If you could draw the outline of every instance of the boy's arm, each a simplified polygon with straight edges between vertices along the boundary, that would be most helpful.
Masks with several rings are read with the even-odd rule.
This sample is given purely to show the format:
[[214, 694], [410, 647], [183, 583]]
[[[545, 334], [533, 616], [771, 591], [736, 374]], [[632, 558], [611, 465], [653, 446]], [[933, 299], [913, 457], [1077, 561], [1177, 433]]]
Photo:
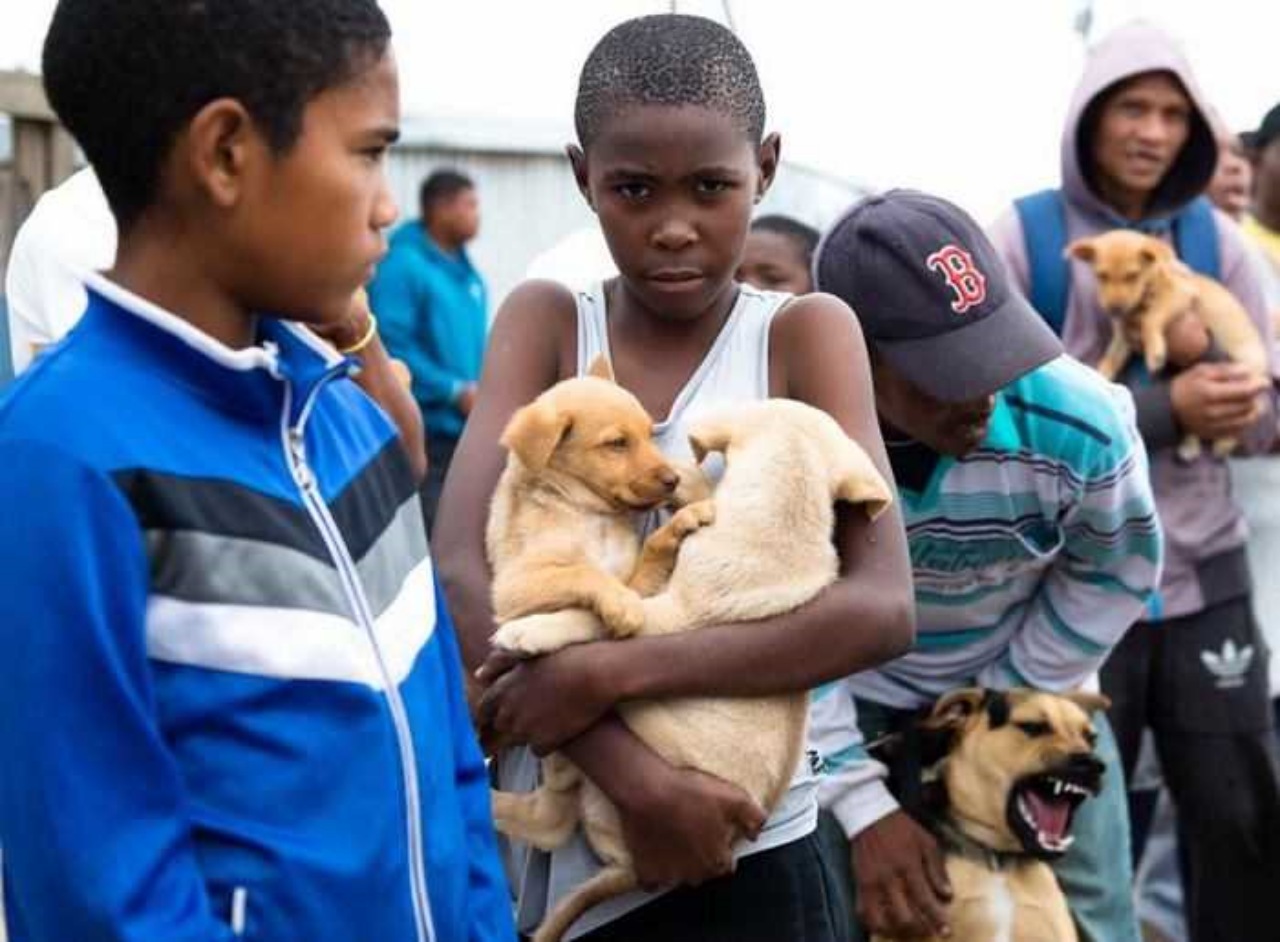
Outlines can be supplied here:
[[1223, 262], [1223, 283], [1245, 309], [1258, 332], [1266, 350], [1272, 384], [1258, 400], [1266, 407], [1254, 423], [1247, 428], [1242, 436], [1242, 452], [1246, 454], [1266, 454], [1276, 442], [1277, 419], [1280, 402], [1275, 381], [1280, 377], [1280, 364], [1276, 357], [1276, 332], [1264, 277], [1248, 250], [1246, 237], [1237, 224], [1219, 211], [1214, 211], [1220, 231]]
[[368, 287], [369, 305], [378, 317], [380, 333], [387, 349], [406, 364], [412, 376], [412, 393], [419, 403], [446, 405], [456, 403], [458, 396], [468, 385], [466, 378], [450, 373], [428, 355], [419, 321], [431, 312], [418, 310], [424, 303], [423, 294], [410, 267], [399, 254], [394, 252], [386, 258]]
[[468, 942], [511, 942], [515, 937], [510, 891], [500, 860], [491, 814], [489, 776], [473, 730], [465, 697], [461, 658], [443, 594], [436, 584], [436, 632], [441, 641], [447, 681], [456, 782], [467, 839], [466, 860], [456, 862], [468, 869]]
[[859, 726], [853, 696], [842, 681], [835, 681], [816, 689], [811, 696], [809, 742], [822, 755], [823, 769], [818, 792], [820, 805], [835, 816], [846, 836], [851, 839], [870, 825], [899, 808], [898, 804], [886, 787], [887, 768], [867, 753]]
[[[574, 738], [616, 703], [627, 700], [698, 696], [766, 696], [805, 690], [883, 663], [906, 651], [914, 640], [914, 607], [910, 566], [902, 519], [896, 503], [873, 523], [862, 508], [839, 504], [835, 539], [840, 555], [839, 579], [812, 600], [793, 612], [748, 623], [710, 626], [693, 632], [580, 645], [517, 666], [495, 681], [486, 699], [486, 717], [500, 717], [497, 730], [544, 753]], [[795, 299], [775, 320], [770, 339], [771, 394], [804, 401], [831, 414], [866, 451], [886, 480], [893, 480], [875, 414], [867, 350], [855, 318], [842, 302], [824, 294]]]
[[136, 518], [111, 480], [45, 444], [6, 442], [0, 482], [7, 509], [0, 519], [0, 572], [4, 573], [6, 612], [0, 626], [0, 754], [0, 831], [12, 898], [32, 939], [89, 941], [111, 939], [233, 942], [228, 927], [215, 919], [194, 852], [181, 774], [158, 725], [146, 645], [149, 569]]
[[[497, 315], [486, 354], [477, 402], [456, 451], [440, 502], [433, 540], [439, 571], [457, 631], [464, 663], [471, 672], [484, 663], [491, 651], [489, 640], [495, 628], [491, 605], [490, 578], [484, 540], [490, 500], [506, 459], [497, 439], [512, 413], [564, 376], [574, 375], [576, 352], [570, 339], [575, 336], [575, 300], [566, 288], [551, 282], [529, 282], [514, 290]], [[711, 777], [671, 767], [610, 713], [563, 749], [567, 755], [618, 807], [641, 881], [655, 886], [695, 882], [723, 872], [732, 864], [731, 844], [742, 833], [753, 834], [763, 821], [756, 806], [742, 791]]]
[[1124, 397], [1122, 422], [1118, 422], [1109, 444], [1096, 446], [1078, 500], [1063, 518], [1064, 543], [1031, 602], [1021, 625], [1002, 658], [979, 674], [979, 683], [992, 687], [1027, 686], [1057, 692], [1076, 689], [1097, 671], [1115, 644], [1140, 617], [1147, 602], [1159, 585], [1162, 545], [1146, 457]]

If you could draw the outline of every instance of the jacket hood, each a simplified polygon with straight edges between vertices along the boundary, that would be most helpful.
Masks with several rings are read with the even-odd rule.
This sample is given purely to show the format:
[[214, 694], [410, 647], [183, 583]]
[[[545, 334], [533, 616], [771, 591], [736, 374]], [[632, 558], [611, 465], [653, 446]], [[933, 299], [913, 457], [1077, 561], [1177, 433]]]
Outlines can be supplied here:
[[1183, 52], [1172, 37], [1149, 23], [1138, 21], [1116, 29], [1091, 49], [1070, 105], [1061, 144], [1062, 182], [1065, 197], [1084, 208], [1111, 218], [1117, 214], [1101, 200], [1084, 169], [1090, 157], [1095, 110], [1107, 92], [1121, 82], [1149, 72], [1169, 72], [1177, 77], [1192, 102], [1190, 135], [1180, 154], [1153, 196], [1146, 218], [1153, 220], [1173, 215], [1203, 192], [1212, 178], [1217, 160], [1217, 145], [1208, 120], [1209, 109]]

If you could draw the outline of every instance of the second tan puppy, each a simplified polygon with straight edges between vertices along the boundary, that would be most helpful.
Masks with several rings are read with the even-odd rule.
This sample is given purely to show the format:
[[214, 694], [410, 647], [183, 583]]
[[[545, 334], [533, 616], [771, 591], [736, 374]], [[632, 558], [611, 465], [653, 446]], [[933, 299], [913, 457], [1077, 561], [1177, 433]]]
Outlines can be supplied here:
[[[1267, 355], [1262, 339], [1246, 311], [1229, 291], [1214, 280], [1196, 273], [1178, 260], [1171, 246], [1159, 239], [1129, 230], [1114, 230], [1094, 237], [1076, 240], [1067, 247], [1067, 255], [1092, 265], [1097, 279], [1100, 305], [1115, 321], [1110, 344], [1096, 367], [1105, 378], [1114, 380], [1135, 351], [1130, 340], [1138, 336], [1148, 370], [1154, 375], [1166, 366], [1166, 330], [1174, 319], [1187, 311], [1198, 317], [1222, 351], [1233, 361], [1243, 363], [1264, 378], [1268, 373]], [[1193, 436], [1185, 437], [1177, 450], [1186, 461], [1196, 458], [1201, 450], [1201, 442]], [[1224, 457], [1234, 451], [1236, 440], [1226, 439], [1214, 443], [1214, 453]]]
[[[768, 400], [740, 407], [732, 415], [696, 424], [689, 439], [699, 461], [709, 452], [725, 452], [726, 470], [714, 494], [715, 522], [684, 539], [668, 587], [643, 603], [643, 635], [690, 630], [706, 625], [754, 620], [786, 612], [805, 603], [836, 578], [838, 557], [832, 542], [835, 500], [862, 504], [873, 518], [891, 503], [891, 491], [866, 454], [826, 413], [794, 401]], [[789, 784], [804, 747], [808, 700], [804, 692], [765, 699], [690, 699], [622, 704], [618, 712], [637, 735], [673, 765], [701, 770], [738, 784], [770, 812]], [[494, 793], [495, 823], [504, 834], [546, 850], [558, 847], [581, 824], [592, 847], [607, 867], [560, 902], [535, 934], [535, 942], [557, 940], [588, 907], [634, 888], [637, 884], [617, 813], [606, 797], [561, 757], [543, 764], [543, 786], [531, 794]], [[600, 636], [600, 623], [592, 613], [579, 610], [524, 618], [505, 624], [493, 638], [497, 646], [527, 654], [541, 654]]]
[[[1002, 692], [967, 687], [942, 697], [922, 725], [926, 734], [936, 737], [942, 758], [927, 777], [924, 818], [942, 846], [954, 896], [948, 910], [951, 942], [1076, 942], [1078, 938], [1062, 892], [1047, 862], [1061, 856], [1071, 844], [1070, 829], [1078, 805], [1098, 792], [1105, 766], [1094, 754], [1095, 733], [1088, 714], [1109, 705], [1103, 696], [1079, 692], [1061, 696], [1023, 689]], [[877, 935], [872, 942], [907, 942]], [[943, 942], [939, 936], [911, 942]]]

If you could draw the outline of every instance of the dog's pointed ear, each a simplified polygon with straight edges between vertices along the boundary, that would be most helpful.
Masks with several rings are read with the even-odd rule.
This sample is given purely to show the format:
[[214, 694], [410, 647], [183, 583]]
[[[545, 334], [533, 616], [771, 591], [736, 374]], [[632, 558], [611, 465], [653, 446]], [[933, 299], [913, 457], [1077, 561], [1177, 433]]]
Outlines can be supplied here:
[[1098, 712], [1105, 712], [1111, 705], [1110, 699], [1103, 694], [1080, 690], [1065, 693], [1061, 696], [1081, 707], [1086, 713], [1091, 714]]
[[861, 446], [841, 433], [840, 453], [833, 472], [833, 493], [834, 499], [862, 506], [870, 519], [874, 520], [892, 504], [894, 497], [890, 487]]
[[537, 472], [545, 468], [555, 450], [571, 427], [571, 416], [558, 410], [546, 400], [537, 400], [519, 409], [512, 417], [501, 436], [500, 443], [515, 455], [526, 468]]
[[690, 430], [688, 439], [696, 461], [700, 464], [710, 452], [725, 452], [733, 436], [733, 428], [727, 420], [713, 419], [699, 422]]
[[605, 380], [611, 382], [617, 382], [610, 362], [604, 354], [599, 354], [593, 360], [588, 368], [587, 375], [593, 377]]
[[1093, 238], [1080, 238], [1070, 243], [1065, 249], [1064, 256], [1068, 259], [1076, 259], [1091, 264], [1095, 261], [1097, 253]]
[[959, 727], [981, 708], [987, 693], [981, 688], [962, 688], [946, 694], [937, 701], [925, 723], [927, 727], [934, 728]]

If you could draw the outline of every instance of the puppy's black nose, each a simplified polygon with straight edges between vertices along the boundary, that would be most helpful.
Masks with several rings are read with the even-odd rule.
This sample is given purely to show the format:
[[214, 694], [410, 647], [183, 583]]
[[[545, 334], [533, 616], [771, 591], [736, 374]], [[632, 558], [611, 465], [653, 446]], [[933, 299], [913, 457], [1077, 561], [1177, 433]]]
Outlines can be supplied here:
[[679, 484], [680, 479], [678, 473], [671, 469], [664, 469], [659, 474], [659, 479], [663, 487], [669, 492], [675, 491]]

